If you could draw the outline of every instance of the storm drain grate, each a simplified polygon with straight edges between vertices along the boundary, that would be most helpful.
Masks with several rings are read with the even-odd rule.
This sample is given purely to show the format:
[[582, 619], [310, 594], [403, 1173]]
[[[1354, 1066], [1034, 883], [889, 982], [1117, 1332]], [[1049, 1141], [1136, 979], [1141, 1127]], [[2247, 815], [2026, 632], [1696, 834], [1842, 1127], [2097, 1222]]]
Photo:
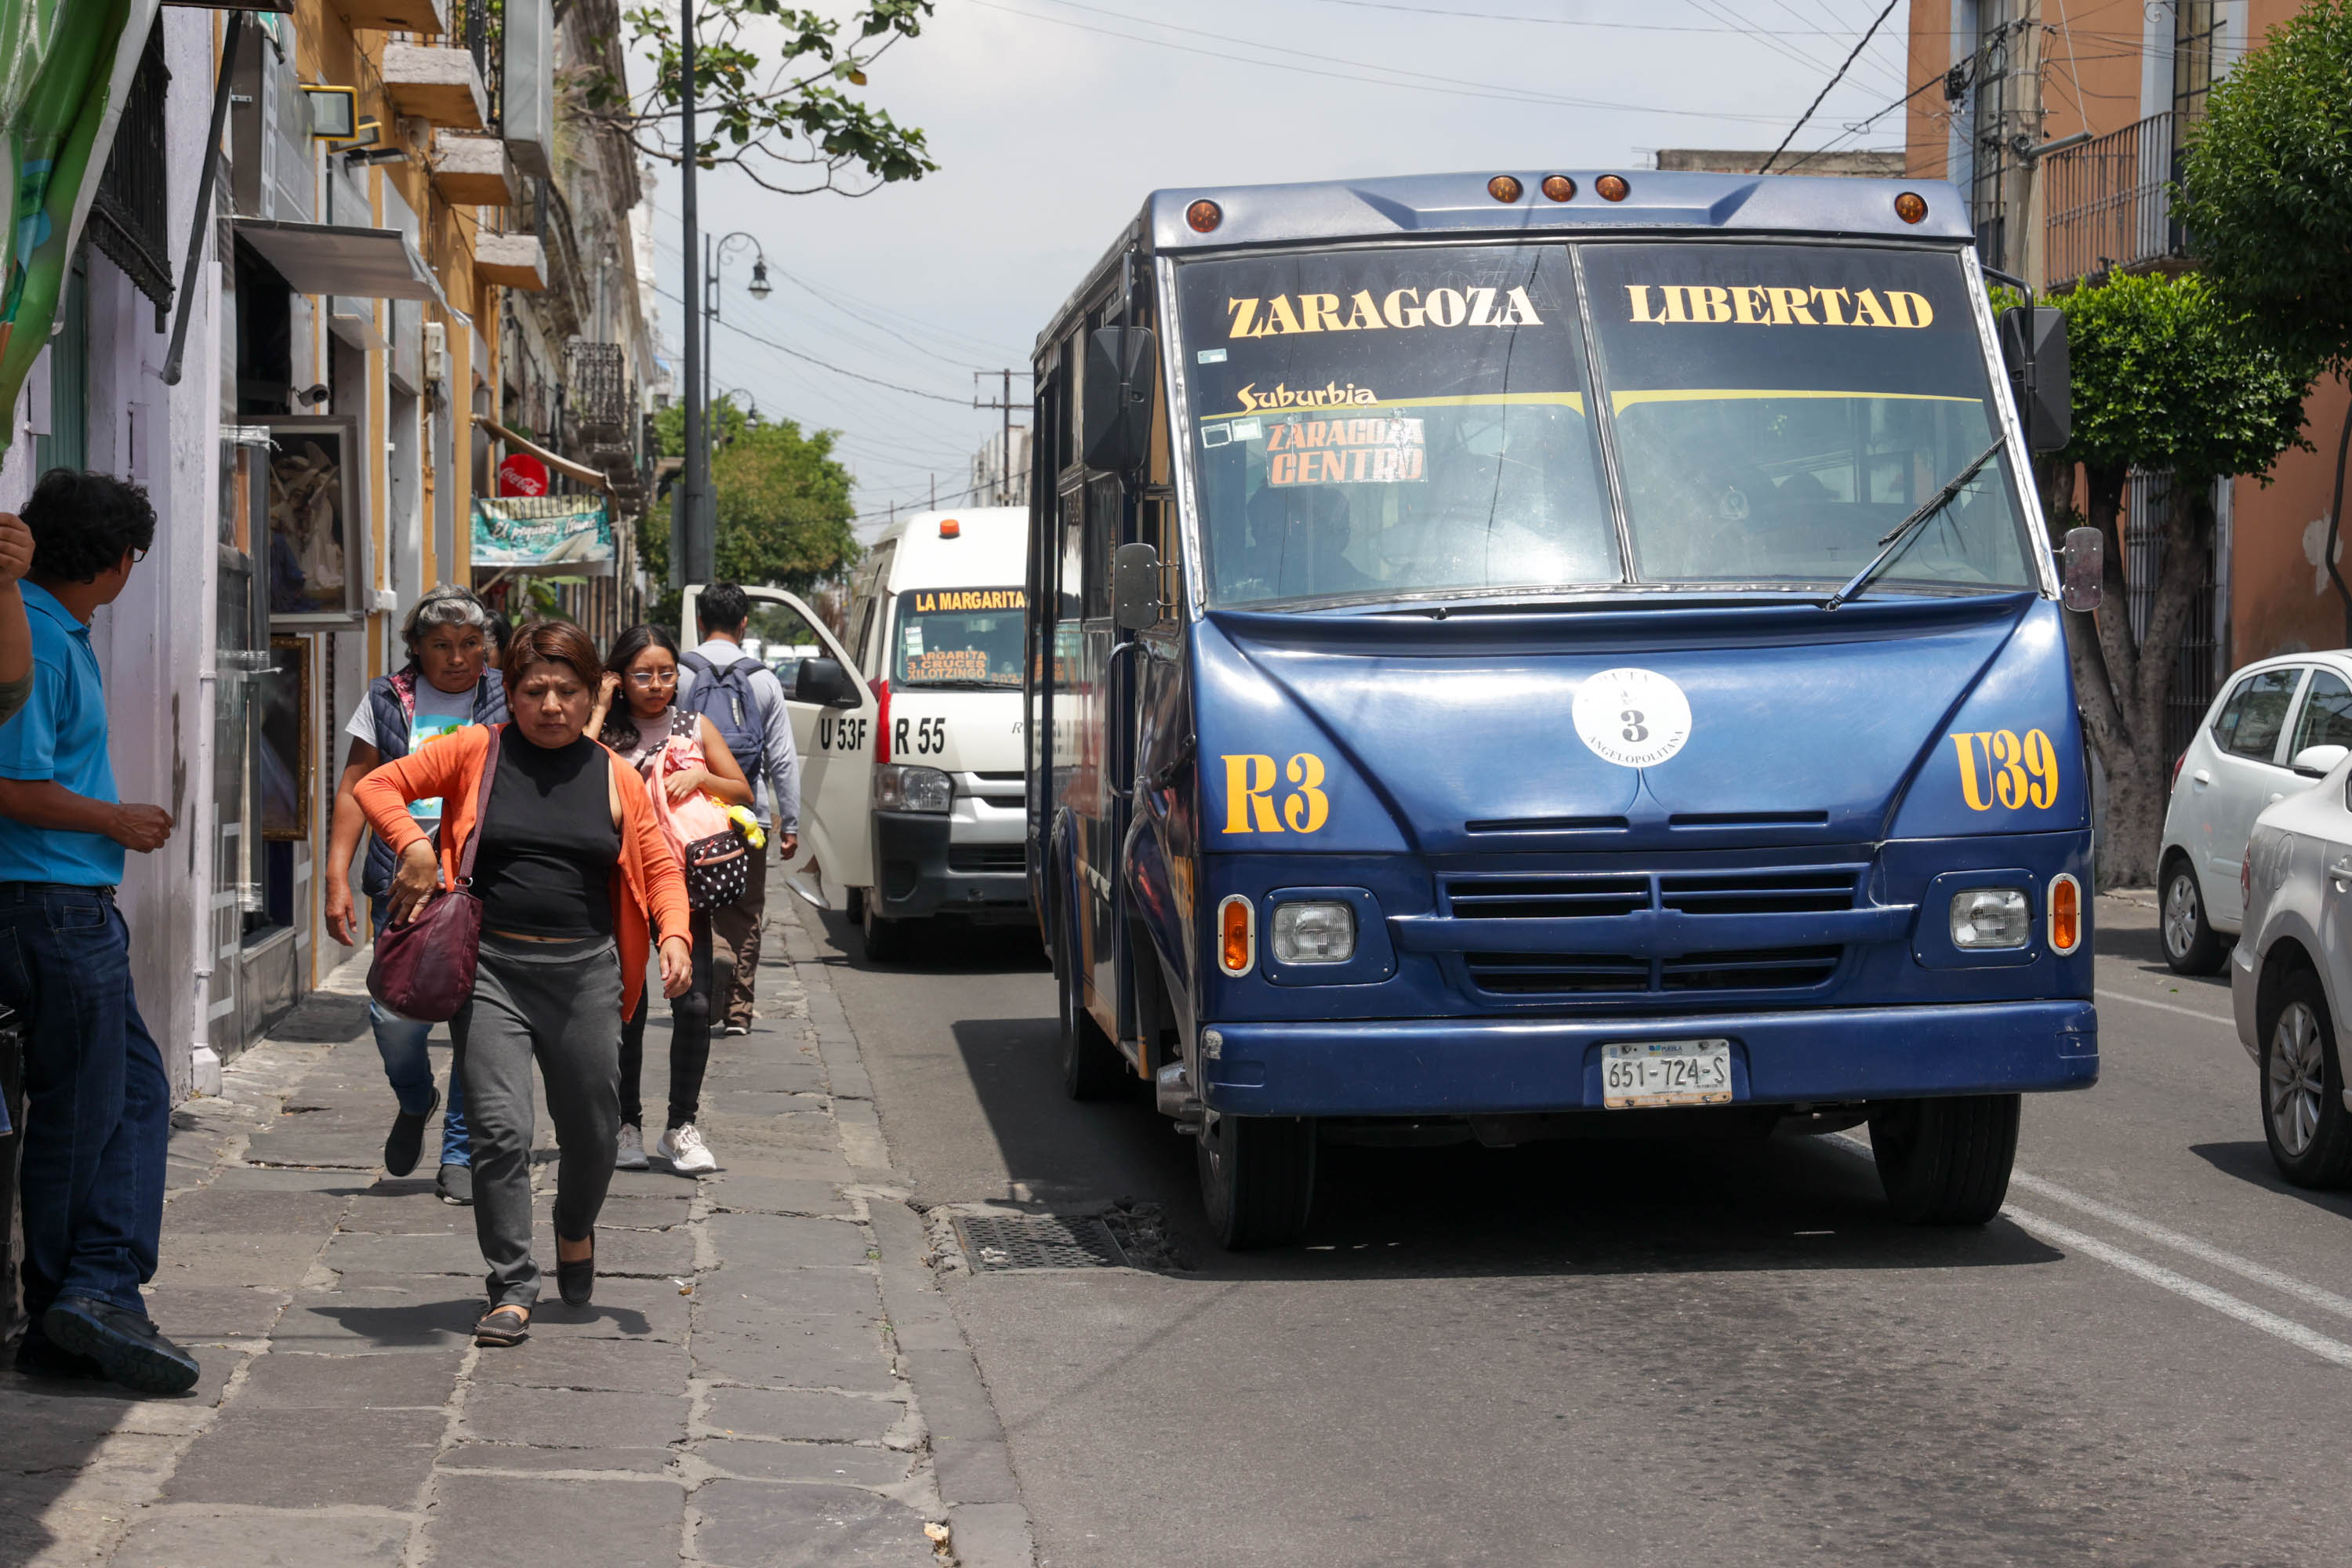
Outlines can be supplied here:
[[972, 1268], [982, 1271], [1126, 1267], [1127, 1261], [1110, 1228], [1100, 1219], [1020, 1215], [958, 1215], [954, 1220], [955, 1230]]

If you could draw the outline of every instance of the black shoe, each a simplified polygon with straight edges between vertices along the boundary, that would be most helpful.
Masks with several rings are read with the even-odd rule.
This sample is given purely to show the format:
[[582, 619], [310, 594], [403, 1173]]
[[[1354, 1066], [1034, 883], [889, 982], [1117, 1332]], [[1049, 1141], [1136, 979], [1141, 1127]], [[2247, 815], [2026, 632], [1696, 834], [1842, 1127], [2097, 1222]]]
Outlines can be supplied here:
[[568, 1305], [578, 1307], [589, 1304], [592, 1299], [595, 1274], [593, 1229], [590, 1237], [591, 1251], [587, 1258], [575, 1261], [563, 1261], [559, 1255], [556, 1270], [562, 1300]]
[[442, 1103], [438, 1088], [433, 1090], [432, 1102], [425, 1112], [413, 1114], [404, 1110], [398, 1113], [383, 1147], [383, 1164], [388, 1175], [404, 1178], [413, 1172], [419, 1161], [426, 1122]]
[[444, 1163], [439, 1168], [436, 1190], [444, 1203], [469, 1207], [474, 1201], [470, 1165]]
[[49, 1380], [87, 1380], [106, 1378], [105, 1370], [99, 1363], [89, 1357], [70, 1352], [43, 1340], [28, 1338], [19, 1343], [15, 1359], [16, 1371], [27, 1376]]
[[197, 1361], [163, 1336], [147, 1317], [90, 1298], [61, 1295], [44, 1315], [43, 1333], [58, 1348], [92, 1359], [107, 1377], [139, 1393], [179, 1395], [194, 1386], [201, 1372]]

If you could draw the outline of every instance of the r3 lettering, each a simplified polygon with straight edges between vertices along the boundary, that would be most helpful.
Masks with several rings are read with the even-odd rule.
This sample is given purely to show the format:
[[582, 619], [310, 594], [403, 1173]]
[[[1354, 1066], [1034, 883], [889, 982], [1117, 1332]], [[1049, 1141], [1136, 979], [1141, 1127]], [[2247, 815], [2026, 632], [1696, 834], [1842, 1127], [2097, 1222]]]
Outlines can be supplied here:
[[[1312, 834], [1328, 821], [1329, 805], [1325, 790], [1326, 768], [1321, 757], [1312, 753], [1297, 753], [1277, 769], [1275, 758], [1267, 754], [1224, 754], [1227, 815], [1224, 834], [1296, 832]], [[1286, 783], [1277, 805], [1276, 790]]]
[[1955, 732], [1948, 737], [1956, 748], [1962, 799], [1970, 811], [1984, 812], [1994, 808], [2046, 810], [2057, 803], [2062, 781], [2055, 749], [2046, 733], [2035, 728], [2021, 737], [2013, 731]]

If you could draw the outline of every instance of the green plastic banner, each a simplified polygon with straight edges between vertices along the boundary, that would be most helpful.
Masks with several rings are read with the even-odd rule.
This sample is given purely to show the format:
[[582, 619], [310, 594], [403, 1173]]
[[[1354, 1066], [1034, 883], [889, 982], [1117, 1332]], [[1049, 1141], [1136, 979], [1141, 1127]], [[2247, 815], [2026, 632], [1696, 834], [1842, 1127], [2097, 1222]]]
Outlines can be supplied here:
[[0, 0], [0, 151], [14, 197], [13, 221], [0, 235], [0, 448], [12, 439], [16, 421], [4, 411], [14, 409], [29, 370], [47, 342], [69, 263], [161, 0]]
[[518, 573], [564, 572], [578, 574], [586, 567], [590, 574], [611, 574], [614, 540], [606, 499], [599, 494], [475, 499], [471, 563], [476, 569], [500, 568]]

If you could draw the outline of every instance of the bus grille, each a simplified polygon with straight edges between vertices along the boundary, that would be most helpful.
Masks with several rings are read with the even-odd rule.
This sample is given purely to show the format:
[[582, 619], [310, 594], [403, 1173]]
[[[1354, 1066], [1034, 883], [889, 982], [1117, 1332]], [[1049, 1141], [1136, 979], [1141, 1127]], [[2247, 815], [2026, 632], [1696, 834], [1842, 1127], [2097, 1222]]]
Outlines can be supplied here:
[[1471, 952], [1464, 956], [1472, 983], [1484, 992], [1517, 995], [1627, 994], [1645, 993], [1650, 987], [1650, 961], [1631, 955], [1497, 953]]
[[950, 844], [947, 863], [950, 871], [971, 873], [1020, 872], [1025, 869], [1025, 847], [1021, 843]]

